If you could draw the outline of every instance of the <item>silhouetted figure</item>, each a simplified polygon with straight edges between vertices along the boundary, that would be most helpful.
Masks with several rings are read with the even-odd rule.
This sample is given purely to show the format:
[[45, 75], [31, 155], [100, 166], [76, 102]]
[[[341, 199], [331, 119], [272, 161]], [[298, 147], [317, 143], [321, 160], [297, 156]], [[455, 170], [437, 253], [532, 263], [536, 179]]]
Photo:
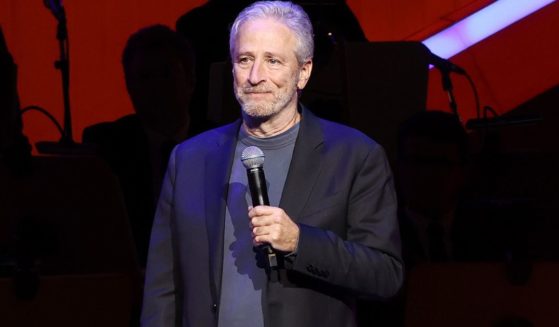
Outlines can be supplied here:
[[[229, 32], [230, 26], [239, 12], [249, 4], [255, 2], [251, 0], [209, 0], [208, 2], [182, 15], [176, 22], [176, 30], [190, 41], [196, 54], [197, 62], [196, 70], [197, 84], [191, 109], [192, 127], [193, 134], [215, 127], [216, 119], [212, 117], [208, 117], [207, 110], [208, 97], [213, 95], [208, 94], [210, 66], [213, 62], [230, 62], [229, 49]], [[357, 19], [343, 0], [311, 0], [307, 1], [294, 1], [302, 6], [308, 14], [313, 24], [315, 41], [314, 73], [318, 74], [320, 70], [326, 68], [329, 58], [336, 46], [346, 41], [366, 41], [365, 35], [361, 28]]]
[[188, 110], [195, 83], [194, 70], [194, 55], [187, 41], [169, 28], [162, 25], [154, 25], [140, 30], [130, 37], [123, 52], [122, 60], [127, 88], [134, 107], [135, 113], [121, 118], [113, 122], [100, 123], [84, 129], [83, 142], [98, 145], [100, 155], [105, 158], [119, 179], [121, 184], [141, 265], [145, 266], [147, 249], [155, 208], [170, 152], [175, 145], [187, 138], [189, 131], [189, 115]]
[[[468, 142], [466, 133], [454, 114], [436, 111], [421, 111], [404, 122], [399, 130], [395, 173], [398, 195], [400, 229], [402, 240], [402, 251], [407, 273], [419, 262], [447, 262], [454, 257], [452, 231], [455, 220], [454, 216], [464, 183], [468, 158]], [[360, 326], [395, 327], [403, 327], [406, 301], [406, 291], [405, 286], [398, 296], [387, 302], [361, 302]]]
[[23, 173], [30, 168], [31, 146], [22, 131], [23, 127], [22, 124], [17, 87], [17, 67], [7, 47], [2, 30], [0, 27], [0, 160], [11, 168], [17, 174]]
[[409, 268], [418, 262], [473, 261], [503, 261], [510, 256], [514, 246], [510, 239], [513, 231], [506, 220], [512, 219], [519, 214], [524, 215], [528, 214], [524, 208], [517, 208], [516, 212], [488, 206], [471, 194], [470, 182], [475, 179], [470, 168], [471, 161], [467, 134], [455, 115], [449, 113], [436, 111], [426, 111], [418, 114], [403, 124], [399, 133], [397, 166], [396, 175], [399, 193], [400, 219], [404, 253]]
[[415, 115], [401, 126], [399, 133], [396, 175], [399, 194], [400, 218], [405, 258], [409, 267], [418, 261], [447, 261], [457, 257], [454, 231], [456, 214], [466, 176], [466, 165], [469, 156], [467, 134], [456, 116], [450, 113], [437, 111], [426, 111]]

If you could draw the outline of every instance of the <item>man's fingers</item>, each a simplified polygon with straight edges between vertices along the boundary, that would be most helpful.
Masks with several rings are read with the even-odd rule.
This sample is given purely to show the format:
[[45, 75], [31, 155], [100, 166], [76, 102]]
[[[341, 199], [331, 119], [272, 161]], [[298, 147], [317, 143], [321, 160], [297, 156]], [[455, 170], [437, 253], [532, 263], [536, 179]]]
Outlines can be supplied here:
[[271, 225], [275, 223], [275, 218], [272, 216], [261, 216], [252, 218], [251, 217], [250, 224], [253, 227], [267, 226]]
[[274, 213], [277, 209], [281, 210], [280, 208], [268, 206], [260, 205], [253, 207], [249, 206], [249, 217], [253, 217], [257, 216], [268, 215]]
[[265, 226], [253, 227], [252, 229], [252, 233], [253, 237], [258, 236], [269, 235], [278, 231], [278, 230], [277, 226], [273, 226], [267, 225], [269, 226]]

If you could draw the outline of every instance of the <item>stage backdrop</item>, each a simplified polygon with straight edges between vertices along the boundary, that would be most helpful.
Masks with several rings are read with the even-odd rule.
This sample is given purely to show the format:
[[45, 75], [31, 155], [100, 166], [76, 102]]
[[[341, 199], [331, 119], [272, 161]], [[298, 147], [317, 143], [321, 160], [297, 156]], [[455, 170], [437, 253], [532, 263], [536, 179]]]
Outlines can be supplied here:
[[[68, 16], [71, 62], [71, 102], [75, 138], [79, 140], [84, 127], [97, 122], [115, 119], [132, 111], [125, 89], [120, 62], [121, 51], [128, 35], [148, 24], [161, 23], [173, 26], [177, 17], [189, 10], [206, 2], [201, 0], [98, 0], [94, 1], [66, 0], [64, 4]], [[559, 47], [556, 33], [559, 29], [559, 4], [556, 2], [451, 59], [469, 71], [478, 87], [482, 104], [492, 105], [498, 112], [505, 112], [544, 91], [559, 84], [559, 62], [556, 58]], [[58, 47], [56, 39], [56, 22], [41, 0], [0, 0], [0, 24], [5, 32], [8, 45], [19, 67], [19, 89], [22, 106], [37, 105], [44, 107], [62, 122], [62, 92], [59, 72], [54, 69], [53, 62], [58, 58]], [[350, 6], [358, 18], [370, 41], [396, 40], [420, 40], [494, 1], [484, 0], [396, 0], [392, 1], [348, 0]], [[24, 117], [25, 131], [33, 143], [42, 140], [58, 140], [58, 134], [53, 125], [38, 113], [30, 112]], [[454, 77], [456, 96], [463, 119], [471, 118], [475, 113], [472, 94], [464, 78]], [[441, 90], [439, 73], [433, 71], [430, 78], [428, 107], [447, 109], [445, 94]]]

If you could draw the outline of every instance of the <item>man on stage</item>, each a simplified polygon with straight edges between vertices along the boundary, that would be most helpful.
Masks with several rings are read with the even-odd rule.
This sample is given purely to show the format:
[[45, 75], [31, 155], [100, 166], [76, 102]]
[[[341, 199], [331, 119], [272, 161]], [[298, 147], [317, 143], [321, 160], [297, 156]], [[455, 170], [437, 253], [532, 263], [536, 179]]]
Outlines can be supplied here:
[[[391, 172], [381, 146], [357, 130], [317, 118], [297, 101], [311, 74], [314, 43], [310, 20], [300, 6], [284, 1], [263, 1], [252, 4], [239, 14], [232, 27], [230, 37], [230, 52], [233, 65], [234, 91], [242, 110], [242, 120], [191, 138], [175, 148], [171, 156], [154, 223], [148, 259], [141, 326], [355, 326], [355, 301], [359, 296], [381, 298], [393, 296], [402, 284], [403, 272], [396, 212], [397, 206]], [[241, 161], [241, 154], [248, 146], [257, 146], [264, 152], [266, 177], [270, 206], [251, 206], [246, 170]], [[260, 247], [269, 244], [277, 257], [278, 267], [262, 266]]]

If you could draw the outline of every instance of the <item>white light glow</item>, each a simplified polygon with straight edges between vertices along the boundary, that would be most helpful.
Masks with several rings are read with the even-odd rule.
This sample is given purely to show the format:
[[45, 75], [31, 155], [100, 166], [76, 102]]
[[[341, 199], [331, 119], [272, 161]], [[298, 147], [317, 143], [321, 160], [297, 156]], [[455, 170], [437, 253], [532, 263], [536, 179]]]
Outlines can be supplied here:
[[447, 59], [475, 44], [519, 20], [555, 1], [556, 0], [499, 0], [467, 17], [446, 29], [430, 37], [422, 42], [434, 53], [443, 58]]

